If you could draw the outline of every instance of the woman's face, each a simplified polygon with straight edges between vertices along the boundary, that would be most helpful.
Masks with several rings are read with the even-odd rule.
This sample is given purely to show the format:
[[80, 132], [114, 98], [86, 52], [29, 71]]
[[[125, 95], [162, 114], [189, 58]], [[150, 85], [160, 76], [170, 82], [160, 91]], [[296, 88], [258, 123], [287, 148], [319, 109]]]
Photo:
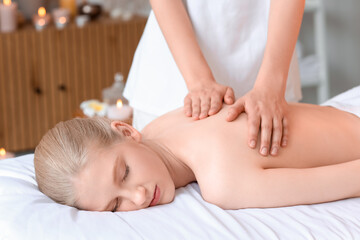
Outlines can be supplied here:
[[136, 141], [131, 141], [127, 140], [113, 145], [112, 146], [90, 153], [90, 158], [88, 163], [75, 180], [75, 188], [77, 193], [78, 205], [81, 209], [95, 211], [128, 211], [142, 209], [151, 206], [169, 203], [173, 201], [175, 194], [175, 185], [166, 166], [157, 154], [144, 145]]

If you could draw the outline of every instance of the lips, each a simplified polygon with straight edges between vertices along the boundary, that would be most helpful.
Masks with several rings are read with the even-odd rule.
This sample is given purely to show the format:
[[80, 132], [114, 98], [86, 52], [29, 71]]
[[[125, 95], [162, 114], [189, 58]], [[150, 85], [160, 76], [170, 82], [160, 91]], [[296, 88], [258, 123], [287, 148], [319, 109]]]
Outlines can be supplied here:
[[153, 206], [158, 204], [160, 197], [160, 190], [158, 186], [156, 186], [154, 192], [153, 198], [149, 206]]

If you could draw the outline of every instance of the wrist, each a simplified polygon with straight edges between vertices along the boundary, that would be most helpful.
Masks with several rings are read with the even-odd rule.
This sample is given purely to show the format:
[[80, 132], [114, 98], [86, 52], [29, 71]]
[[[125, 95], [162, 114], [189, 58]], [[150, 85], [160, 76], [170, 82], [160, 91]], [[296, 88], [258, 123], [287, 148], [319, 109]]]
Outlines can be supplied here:
[[202, 88], [206, 86], [208, 86], [216, 82], [213, 76], [212, 75], [210, 76], [194, 76], [190, 78], [185, 79], [186, 84], [189, 91], [194, 90], [192, 89], [197, 89]]
[[276, 94], [276, 95], [285, 96], [286, 87], [286, 83], [287, 77], [281, 74], [277, 74], [272, 72], [273, 73], [265, 74], [260, 74], [258, 75], [255, 83], [253, 89], [256, 90], [269, 92]]

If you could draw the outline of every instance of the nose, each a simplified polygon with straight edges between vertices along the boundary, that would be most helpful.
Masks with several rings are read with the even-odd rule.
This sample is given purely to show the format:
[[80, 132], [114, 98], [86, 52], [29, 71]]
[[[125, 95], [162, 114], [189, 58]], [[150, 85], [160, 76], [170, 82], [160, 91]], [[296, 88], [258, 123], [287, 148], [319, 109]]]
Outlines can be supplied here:
[[138, 186], [133, 190], [131, 195], [132, 195], [131, 199], [134, 204], [140, 207], [146, 202], [146, 188], [142, 186]]

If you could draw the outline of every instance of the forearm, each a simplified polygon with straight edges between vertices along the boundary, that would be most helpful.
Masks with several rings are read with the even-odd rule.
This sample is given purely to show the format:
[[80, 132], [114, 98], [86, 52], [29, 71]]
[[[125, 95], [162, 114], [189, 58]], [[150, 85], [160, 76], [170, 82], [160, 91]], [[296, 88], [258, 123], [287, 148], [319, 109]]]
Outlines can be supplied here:
[[305, 4], [305, 0], [271, 0], [269, 19], [267, 41], [263, 59], [256, 83], [255, 85], [281, 91], [284, 93], [290, 64], [298, 36], [300, 28]]
[[180, 71], [183, 76], [188, 87], [201, 82], [214, 81], [212, 73], [206, 61], [198, 44], [191, 22], [184, 6], [181, 0], [150, 0], [151, 5], [163, 34], [166, 40], [171, 52]]
[[[281, 207], [308, 204], [313, 204], [327, 202], [360, 196], [360, 159], [332, 165], [309, 168], [270, 168], [252, 172], [254, 170], [250, 168], [242, 178], [238, 177], [240, 183], [236, 185], [236, 191], [223, 191], [222, 201], [218, 201], [216, 204], [225, 209], [257, 208]], [[252, 182], [251, 186], [244, 185], [243, 182]]]

